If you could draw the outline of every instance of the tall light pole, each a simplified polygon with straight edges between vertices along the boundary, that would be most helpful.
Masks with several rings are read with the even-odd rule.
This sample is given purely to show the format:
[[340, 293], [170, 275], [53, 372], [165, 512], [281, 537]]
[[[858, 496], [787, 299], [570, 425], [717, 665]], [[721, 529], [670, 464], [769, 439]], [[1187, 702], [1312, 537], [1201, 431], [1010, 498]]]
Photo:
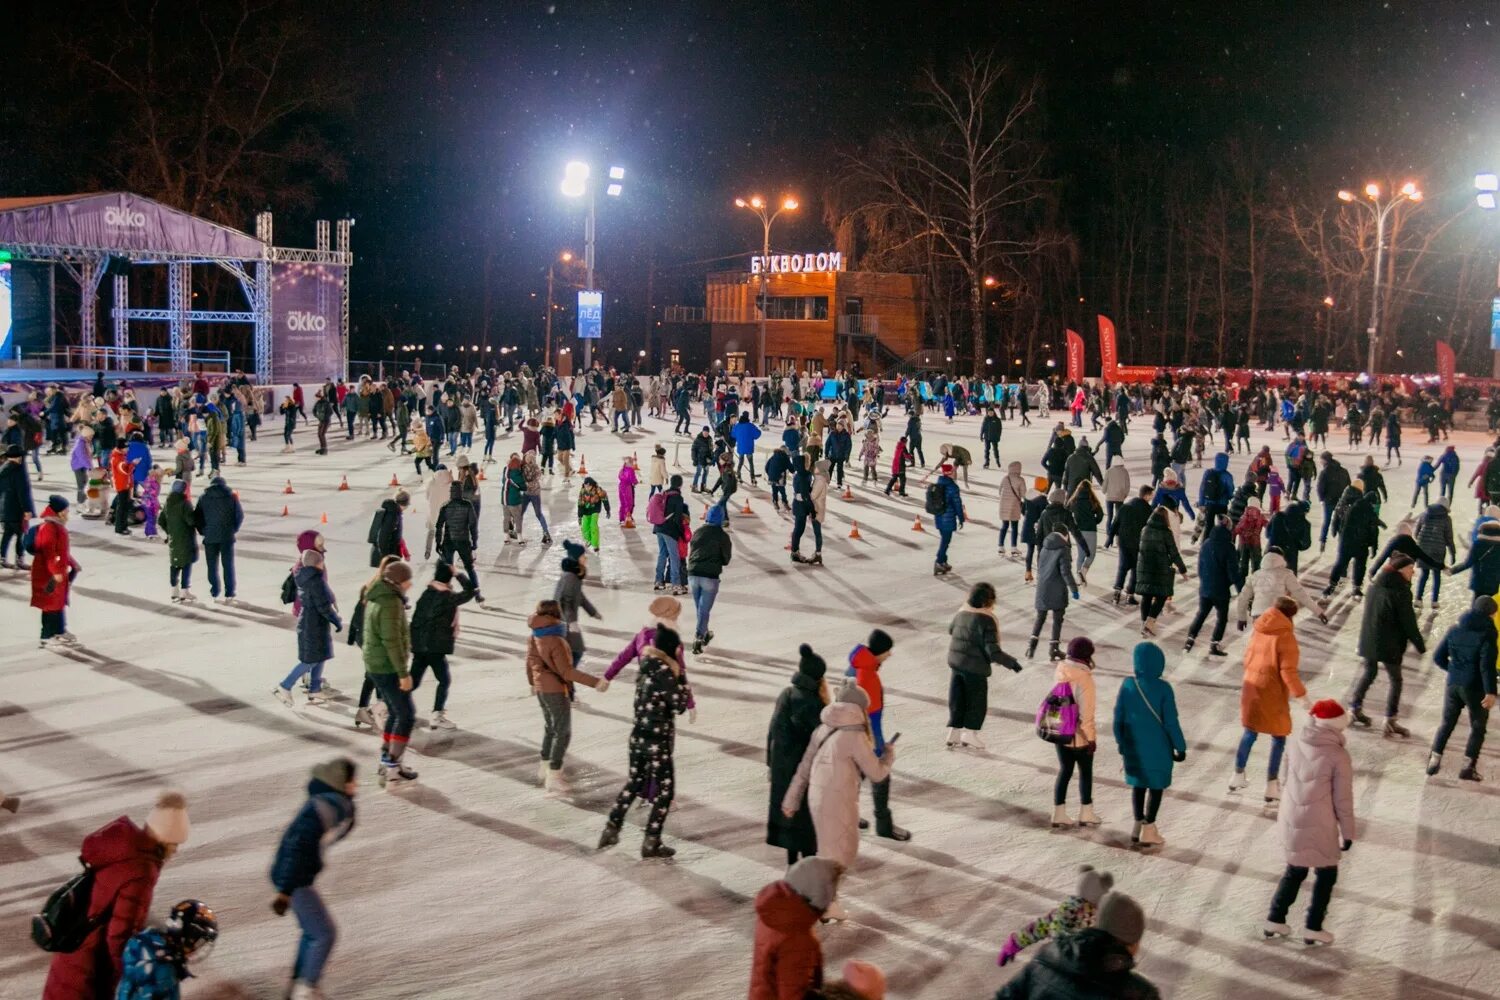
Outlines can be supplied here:
[[1377, 382], [1378, 344], [1378, 333], [1381, 303], [1380, 294], [1381, 275], [1383, 263], [1386, 220], [1397, 207], [1404, 202], [1421, 202], [1423, 195], [1414, 182], [1407, 181], [1396, 194], [1382, 203], [1380, 186], [1373, 182], [1367, 184], [1364, 189], [1365, 200], [1360, 200], [1350, 190], [1340, 190], [1336, 196], [1345, 204], [1359, 204], [1370, 210], [1377, 223], [1376, 256], [1374, 272], [1371, 316], [1367, 332], [1370, 341], [1368, 372], [1372, 385]]
[[[1475, 176], [1474, 185], [1477, 192], [1476, 201], [1481, 209], [1492, 211], [1497, 208], [1497, 192], [1500, 192], [1500, 178], [1494, 173], [1480, 173]], [[1500, 290], [1497, 290], [1497, 295], [1492, 304], [1491, 331], [1491, 343], [1493, 354], [1493, 377], [1500, 378], [1500, 343], [1497, 343], [1495, 332], [1500, 329]], [[1497, 274], [1497, 289], [1500, 289], [1500, 274]]]
[[549, 264], [547, 279], [547, 301], [544, 322], [544, 353], [542, 361], [542, 367], [550, 366], [552, 350], [552, 324], [554, 308], [554, 270], [558, 260], [567, 265], [575, 259], [571, 251], [563, 251], [556, 260]]
[[[794, 197], [784, 196], [779, 207], [772, 212], [764, 199], [757, 195], [748, 199], [736, 198], [735, 206], [752, 211], [763, 222], [763, 257], [770, 257], [770, 236], [772, 224], [781, 213], [798, 209], [799, 204]], [[767, 323], [767, 267], [764, 260], [760, 272], [760, 296], [761, 302], [758, 341], [757, 375], [769, 374], [766, 362]]]
[[[565, 165], [561, 189], [564, 195], [570, 197], [587, 196], [587, 212], [585, 224], [585, 261], [587, 289], [594, 292], [596, 212], [594, 184], [590, 183], [591, 167], [582, 161], [571, 161]], [[606, 196], [619, 197], [623, 190], [624, 167], [612, 166], [608, 172], [609, 181], [606, 187]], [[585, 338], [583, 344], [583, 369], [586, 373], [591, 368], [592, 358], [592, 339]]]

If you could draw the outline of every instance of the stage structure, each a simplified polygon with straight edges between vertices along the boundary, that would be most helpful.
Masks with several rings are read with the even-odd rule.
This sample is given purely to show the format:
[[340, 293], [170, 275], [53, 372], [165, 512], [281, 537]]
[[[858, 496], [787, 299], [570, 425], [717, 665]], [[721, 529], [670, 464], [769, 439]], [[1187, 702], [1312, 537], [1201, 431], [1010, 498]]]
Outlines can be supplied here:
[[[15, 267], [34, 262], [60, 266], [81, 288], [79, 352], [89, 366], [108, 367], [111, 360], [133, 354], [130, 323], [167, 323], [170, 373], [187, 373], [193, 365], [192, 330], [195, 323], [244, 323], [252, 326], [255, 377], [261, 384], [313, 381], [347, 375], [352, 220], [317, 221], [316, 249], [278, 247], [274, 243], [271, 212], [257, 214], [255, 237], [138, 195], [116, 192], [26, 198], [0, 199], [0, 258]], [[241, 312], [192, 309], [192, 268], [196, 265], [218, 266], [237, 279], [248, 307]], [[165, 266], [169, 299], [166, 308], [132, 307], [128, 300], [128, 267]], [[112, 345], [100, 346], [97, 328], [98, 290], [106, 274], [113, 275]], [[0, 341], [7, 335], [10, 319], [0, 315]], [[15, 363], [15, 358], [3, 358], [0, 367]]]

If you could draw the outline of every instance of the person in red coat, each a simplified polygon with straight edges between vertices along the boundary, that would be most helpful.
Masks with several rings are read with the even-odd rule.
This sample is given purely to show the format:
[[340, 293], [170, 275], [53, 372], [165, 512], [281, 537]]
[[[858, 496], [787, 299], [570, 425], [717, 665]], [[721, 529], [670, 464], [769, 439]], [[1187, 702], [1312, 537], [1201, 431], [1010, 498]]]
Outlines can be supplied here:
[[55, 954], [49, 969], [42, 1000], [112, 1000], [123, 972], [122, 957], [127, 942], [146, 925], [154, 889], [162, 866], [188, 838], [190, 828], [185, 798], [179, 791], [163, 791], [142, 828], [123, 815], [83, 839], [81, 860], [96, 871], [88, 910], [92, 918], [109, 913], [76, 951]]
[[77, 638], [66, 630], [65, 611], [72, 579], [81, 568], [70, 554], [69, 536], [66, 524], [69, 514], [69, 501], [61, 495], [51, 495], [37, 527], [34, 558], [31, 564], [31, 605], [41, 611], [41, 647], [47, 646], [49, 641], [68, 645], [77, 644]]
[[128, 459], [126, 439], [121, 438], [111, 452], [109, 464], [113, 490], [115, 494], [113, 517], [115, 533], [125, 535], [130, 534], [129, 524], [133, 510], [133, 495], [135, 463]]
[[749, 1000], [801, 1000], [823, 986], [821, 944], [813, 929], [835, 899], [838, 882], [843, 873], [843, 866], [828, 858], [811, 857], [800, 860], [789, 869], [784, 879], [767, 885], [757, 896], [754, 904], [757, 916]]

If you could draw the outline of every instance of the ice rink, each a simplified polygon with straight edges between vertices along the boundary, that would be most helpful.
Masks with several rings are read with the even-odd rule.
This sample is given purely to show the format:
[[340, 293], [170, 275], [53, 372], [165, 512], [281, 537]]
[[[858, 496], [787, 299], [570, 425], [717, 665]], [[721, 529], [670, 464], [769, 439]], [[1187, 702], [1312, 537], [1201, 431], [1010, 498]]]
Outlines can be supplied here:
[[[1103, 827], [1055, 834], [1047, 827], [1056, 757], [1032, 732], [1035, 707], [1052, 683], [1044, 647], [1023, 672], [992, 677], [986, 752], [945, 750], [947, 624], [975, 581], [999, 587], [1003, 645], [1021, 656], [1034, 600], [1019, 564], [996, 556], [998, 471], [973, 469], [967, 529], [955, 536], [950, 577], [931, 576], [937, 534], [911, 530], [921, 506], [918, 468], [907, 501], [855, 483], [853, 501], [831, 492], [824, 567], [794, 567], [784, 551], [791, 519], [773, 514], [764, 482], [747, 492], [753, 515], [732, 515], [735, 549], [714, 613], [715, 644], [689, 663], [699, 718], [677, 732], [678, 797], [664, 833], [679, 854], [669, 862], [639, 858], [641, 811], [633, 812], [619, 846], [599, 854], [593, 847], [625, 774], [633, 669], [605, 694], [580, 689], [569, 761], [573, 795], [546, 798], [535, 777], [542, 718], [524, 677], [525, 614], [552, 591], [563, 550], [538, 544], [502, 546], [498, 475], [486, 482], [480, 569], [487, 608], [464, 608], [449, 710], [458, 731], [416, 730], [408, 760], [422, 779], [395, 794], [373, 783], [379, 741], [350, 727], [361, 662], [341, 636], [327, 678], [344, 693], [329, 708], [283, 708], [269, 691], [297, 659], [293, 618], [277, 596], [301, 529], [322, 528], [334, 587], [346, 616], [369, 572], [366, 530], [394, 472], [414, 493], [405, 533], [419, 557], [428, 506], [410, 466], [376, 443], [345, 444], [318, 458], [308, 428], [291, 457], [264, 431], [247, 467], [224, 470], [247, 510], [237, 549], [242, 607], [210, 605], [203, 563], [195, 567], [196, 607], [169, 603], [167, 547], [75, 517], [71, 524], [79, 576], [68, 620], [81, 649], [39, 652], [26, 575], [0, 571], [0, 788], [24, 796], [21, 814], [0, 819], [0, 999], [39, 996], [48, 958], [26, 940], [27, 920], [54, 886], [72, 873], [82, 837], [122, 812], [142, 821], [158, 787], [180, 786], [189, 797], [193, 838], [163, 872], [152, 911], [198, 896], [218, 911], [222, 936], [185, 997], [280, 997], [289, 977], [297, 924], [271, 914], [268, 870], [280, 833], [302, 803], [309, 767], [337, 753], [355, 756], [364, 770], [357, 829], [331, 851], [319, 885], [342, 935], [323, 984], [329, 997], [739, 998], [748, 984], [756, 891], [783, 873], [783, 852], [764, 844], [768, 794], [764, 747], [771, 706], [795, 668], [797, 644], [809, 641], [839, 674], [850, 649], [878, 625], [897, 643], [886, 668], [885, 733], [903, 732], [891, 795], [897, 821], [915, 835], [906, 845], [868, 836], [841, 893], [852, 919], [822, 929], [829, 976], [850, 956], [885, 967], [894, 998], [988, 997], [1014, 973], [995, 965], [1005, 935], [1072, 893], [1080, 862], [1109, 870], [1150, 916], [1139, 968], [1171, 998], [1450, 998], [1500, 995], [1500, 895], [1496, 888], [1500, 771], [1492, 738], [1479, 785], [1455, 780], [1462, 742], [1451, 745], [1439, 778], [1422, 772], [1445, 675], [1408, 654], [1404, 742], [1351, 730], [1360, 838], [1343, 863], [1327, 926], [1339, 936], [1331, 950], [1262, 941], [1259, 928], [1284, 861], [1273, 815], [1260, 806], [1265, 741], [1255, 750], [1247, 792], [1226, 792], [1238, 735], [1242, 636], [1230, 629], [1230, 659], [1180, 652], [1198, 584], [1178, 581], [1178, 612], [1164, 619], [1161, 639], [1190, 749], [1160, 812], [1166, 846], [1146, 856], [1130, 848], [1130, 803], [1108, 724], [1140, 620], [1107, 600], [1117, 557], [1103, 551], [1063, 633], [1097, 643], [1100, 739], [1094, 796]], [[597, 674], [645, 621], [656, 548], [646, 524], [644, 470], [634, 532], [608, 521], [587, 589], [604, 620], [585, 622], [587, 671]], [[1325, 625], [1299, 615], [1303, 676], [1313, 697], [1342, 697], [1355, 664], [1359, 611], [1343, 588]], [[613, 502], [621, 456], [665, 441], [669, 464], [689, 461], [667, 421], [648, 419], [643, 433], [583, 429], [578, 450]], [[1455, 432], [1463, 464], [1454, 519], [1462, 558], [1477, 506], [1467, 482], [1488, 439]], [[1001, 454], [1037, 475], [1051, 421], [1006, 424]], [[1407, 427], [1404, 467], [1389, 469], [1388, 525], [1406, 511], [1426, 434]], [[924, 418], [927, 458], [952, 439], [980, 457], [977, 418]], [[1418, 609], [1432, 644], [1468, 605], [1467, 576], [1446, 580], [1441, 610]], [[555, 476], [544, 497], [556, 539], [577, 538], [576, 493]], [[1125, 448], [1134, 486], [1148, 481], [1149, 421], [1136, 418]], [[36, 494], [73, 491], [65, 457], [50, 457]], [[1334, 555], [1315, 545], [1303, 560], [1303, 582], [1322, 587]], [[884, 432], [883, 474], [905, 419], [893, 407]], [[1282, 429], [1254, 436], [1284, 465]], [[1334, 452], [1353, 470], [1362, 462], [1333, 430]], [[422, 721], [431, 713], [432, 680], [415, 696]], [[780, 435], [779, 423], [761, 439], [761, 460]], [[502, 461], [519, 443], [519, 432], [496, 446]]]

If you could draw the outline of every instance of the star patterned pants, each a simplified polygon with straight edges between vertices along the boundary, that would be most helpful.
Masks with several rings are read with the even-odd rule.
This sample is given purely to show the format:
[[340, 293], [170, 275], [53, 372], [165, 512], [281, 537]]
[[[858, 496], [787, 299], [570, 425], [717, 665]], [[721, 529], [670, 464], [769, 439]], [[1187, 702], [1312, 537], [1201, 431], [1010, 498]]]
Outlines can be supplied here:
[[660, 838], [666, 816], [675, 794], [674, 766], [671, 743], [632, 737], [630, 747], [629, 776], [609, 816], [609, 822], [616, 827], [623, 826], [629, 808], [638, 796], [649, 800], [652, 804], [646, 825], [646, 836]]

